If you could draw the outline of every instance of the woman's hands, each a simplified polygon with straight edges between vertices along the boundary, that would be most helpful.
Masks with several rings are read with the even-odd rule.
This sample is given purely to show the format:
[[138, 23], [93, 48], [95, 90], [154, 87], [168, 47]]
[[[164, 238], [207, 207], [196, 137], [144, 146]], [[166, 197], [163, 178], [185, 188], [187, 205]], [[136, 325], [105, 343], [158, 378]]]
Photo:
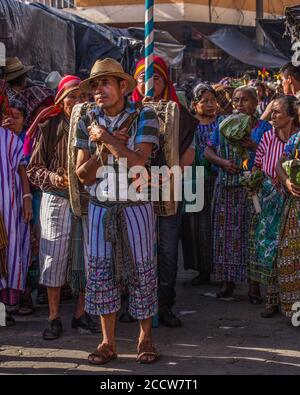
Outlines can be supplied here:
[[240, 167], [237, 166], [233, 160], [224, 160], [222, 167], [223, 169], [231, 175], [233, 175], [237, 174], [241, 171]]
[[285, 185], [289, 192], [295, 197], [300, 198], [300, 186], [295, 185], [290, 179], [287, 179], [285, 183]]

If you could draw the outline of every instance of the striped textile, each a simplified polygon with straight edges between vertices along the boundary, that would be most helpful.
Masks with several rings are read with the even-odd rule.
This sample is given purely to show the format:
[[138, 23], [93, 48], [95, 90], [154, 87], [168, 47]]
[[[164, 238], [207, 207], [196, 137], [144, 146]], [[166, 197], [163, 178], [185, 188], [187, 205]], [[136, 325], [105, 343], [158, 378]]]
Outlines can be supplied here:
[[[89, 113], [87, 117], [83, 117], [79, 122], [74, 146], [75, 148], [88, 150], [93, 155], [96, 151], [96, 143], [90, 141], [87, 127], [89, 126], [91, 117], [95, 116], [99, 124], [107, 129], [109, 133], [119, 129], [128, 119], [136, 113], [137, 109], [135, 104], [129, 101], [127, 101], [125, 109], [113, 119], [105, 115], [101, 108], [97, 107]], [[138, 117], [130, 131], [130, 138], [127, 145], [127, 148], [134, 150], [135, 145], [143, 143], [150, 143], [154, 144], [153, 155], [159, 145], [159, 126], [158, 119], [154, 110], [149, 107], [144, 107], [141, 111]], [[97, 197], [98, 186], [103, 182], [103, 179], [107, 178], [107, 173], [103, 173], [102, 178], [98, 178], [95, 183], [95, 184], [90, 187], [86, 187], [92, 197]], [[112, 164], [117, 166], [117, 162], [115, 159]], [[127, 183], [124, 187], [127, 189]], [[106, 190], [102, 192], [105, 194]], [[120, 184], [120, 190], [122, 187]]]
[[[63, 129], [62, 137], [56, 143], [52, 154], [50, 163], [46, 163], [47, 154], [49, 150], [48, 141], [46, 141], [43, 133], [42, 132], [31, 156], [30, 162], [27, 168], [27, 173], [30, 183], [37, 188], [42, 190], [44, 192], [55, 192], [63, 193], [67, 199], [68, 195], [68, 189], [63, 190], [56, 187], [54, 183], [54, 178], [58, 169], [62, 167], [67, 175], [68, 143], [69, 121], [65, 116], [58, 127]], [[48, 123], [54, 122], [54, 118], [51, 118]], [[49, 127], [48, 125], [42, 127]]]
[[[69, 258], [69, 254], [71, 243], [71, 214], [69, 201], [62, 197], [46, 193], [43, 193], [40, 212], [41, 229], [40, 252], [40, 284], [50, 287], [62, 287], [66, 283]], [[85, 246], [85, 251], [87, 251], [87, 246]], [[86, 238], [83, 239], [87, 242]]]
[[[135, 318], [141, 320], [154, 316], [157, 312], [157, 272], [155, 218], [152, 202], [144, 205], [133, 206], [124, 208], [125, 213], [129, 239], [132, 252], [137, 271], [138, 283], [134, 284], [129, 277], [128, 280], [129, 302], [129, 312]], [[90, 203], [89, 208], [89, 268], [86, 292], [86, 310], [89, 314], [98, 315], [108, 314], [117, 312], [121, 306], [121, 285], [113, 281], [112, 264], [112, 252], [111, 243], [106, 242], [104, 238], [104, 233], [103, 220], [107, 210], [103, 207]]]
[[264, 133], [264, 134], [256, 152], [255, 162], [254, 165], [258, 168], [263, 171], [265, 175], [273, 179], [276, 177], [276, 165], [279, 159], [282, 155], [286, 146], [286, 142], [282, 141], [278, 136], [274, 128]]
[[245, 187], [226, 187], [217, 183], [215, 193], [215, 197], [213, 205], [213, 272], [215, 281], [223, 281], [244, 282], [246, 279], [246, 265], [248, 254], [248, 241], [250, 225], [250, 220], [253, 213], [253, 206], [252, 202], [248, 197]]
[[8, 130], [0, 127], [0, 186], [1, 191], [0, 198], [0, 211], [3, 215], [4, 223], [9, 240], [6, 253], [7, 260], [8, 276], [7, 278], [0, 277], [0, 290], [7, 288], [18, 291], [24, 290], [28, 268], [30, 260], [30, 232], [29, 225], [24, 223], [23, 218], [23, 194], [21, 181], [18, 170], [20, 165], [26, 165], [23, 155], [23, 144], [19, 138]]

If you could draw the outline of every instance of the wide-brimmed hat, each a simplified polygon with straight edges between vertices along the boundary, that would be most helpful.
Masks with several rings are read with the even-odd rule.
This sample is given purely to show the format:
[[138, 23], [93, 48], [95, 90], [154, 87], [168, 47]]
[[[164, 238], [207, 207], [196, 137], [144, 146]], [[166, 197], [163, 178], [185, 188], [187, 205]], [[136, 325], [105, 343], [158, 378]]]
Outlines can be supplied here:
[[7, 82], [11, 81], [17, 78], [31, 70], [35, 66], [26, 66], [22, 64], [18, 57], [12, 57], [6, 59], [6, 65], [4, 68], [4, 77]]
[[131, 92], [136, 88], [137, 83], [133, 77], [125, 72], [122, 66], [119, 62], [111, 58], [107, 58], [103, 60], [97, 60], [92, 68], [89, 79], [84, 80], [80, 85], [81, 90], [90, 91], [90, 81], [96, 78], [108, 76], [112, 76], [120, 78], [125, 80], [128, 82], [128, 86], [127, 93]]

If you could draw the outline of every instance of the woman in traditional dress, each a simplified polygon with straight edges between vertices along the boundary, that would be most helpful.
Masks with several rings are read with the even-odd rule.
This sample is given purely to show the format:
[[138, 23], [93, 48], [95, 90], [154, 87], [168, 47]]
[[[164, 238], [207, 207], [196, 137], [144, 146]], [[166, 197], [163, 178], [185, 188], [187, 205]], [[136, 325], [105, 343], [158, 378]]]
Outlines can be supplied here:
[[[292, 162], [295, 166], [294, 170], [296, 174], [296, 178], [289, 178], [283, 167], [284, 162], [288, 162], [285, 165], [291, 164], [290, 160], [298, 159], [298, 155], [300, 147], [300, 132], [298, 132], [289, 139], [282, 156], [277, 163], [276, 170], [278, 176], [283, 186], [287, 189], [288, 195], [285, 205], [283, 215], [281, 221], [281, 225], [277, 264], [281, 311], [287, 317], [291, 317], [293, 313], [293, 304], [300, 301], [300, 267], [299, 263], [300, 249], [300, 230], [299, 226], [300, 210], [300, 186], [297, 182], [297, 178], [299, 174], [299, 164]], [[299, 102], [295, 102], [293, 111], [299, 115]]]
[[[223, 281], [222, 289], [216, 296], [221, 297], [230, 297], [234, 290], [235, 282], [244, 282], [246, 278], [246, 267], [250, 219], [253, 208], [252, 204], [248, 198], [246, 188], [240, 185], [240, 176], [243, 166], [243, 159], [239, 152], [238, 146], [230, 143], [217, 128], [212, 134], [205, 153], [206, 158], [212, 163], [220, 167], [216, 184], [216, 188], [213, 206], [213, 270], [216, 281]], [[271, 125], [263, 121], [258, 121], [255, 116], [257, 104], [257, 96], [254, 88], [244, 86], [236, 89], [233, 95], [233, 104], [238, 113], [247, 115], [250, 119], [251, 125], [251, 135], [245, 137], [239, 142], [239, 146], [247, 151], [250, 158], [247, 166], [249, 171], [252, 168], [257, 147], [265, 131], [270, 129]], [[251, 296], [259, 297], [259, 288], [254, 284], [249, 291]]]
[[265, 177], [260, 190], [260, 200], [262, 211], [255, 219], [255, 225], [253, 229], [253, 238], [249, 248], [250, 252], [249, 261], [249, 276], [252, 281], [268, 286], [265, 312], [260, 315], [264, 318], [270, 318], [279, 312], [279, 299], [277, 269], [276, 260], [278, 245], [280, 222], [283, 211], [286, 195], [284, 190], [278, 182], [275, 167], [284, 150], [287, 142], [291, 135], [294, 134], [299, 126], [299, 118], [295, 106], [296, 98], [292, 96], [285, 96], [274, 101], [272, 108], [272, 113], [271, 117], [273, 128], [264, 134], [256, 152], [255, 164], [253, 170], [259, 169], [263, 172]]
[[208, 282], [210, 278], [211, 268], [212, 233], [211, 226], [211, 203], [213, 199], [213, 194], [217, 173], [217, 169], [211, 166], [210, 162], [206, 160], [204, 154], [207, 142], [212, 132], [218, 125], [217, 108], [218, 106], [215, 91], [208, 85], [201, 83], [193, 89], [193, 100], [192, 105], [195, 115], [198, 119], [199, 123], [196, 129], [196, 152], [194, 166], [203, 166], [205, 174], [204, 207], [201, 212], [188, 213], [184, 213], [182, 217], [182, 242], [184, 261], [184, 267], [186, 270], [191, 269], [197, 271], [198, 275], [192, 281], [192, 285], [196, 286]]
[[[8, 237], [8, 244], [6, 252], [7, 266], [7, 276], [0, 276], [0, 300], [5, 304], [7, 308], [18, 305], [20, 294], [25, 288], [27, 272], [30, 260], [30, 233], [29, 222], [32, 218], [32, 196], [30, 192], [30, 188], [25, 169], [26, 161], [23, 155], [23, 145], [21, 140], [14, 133], [7, 129], [0, 127], [0, 181], [1, 185], [0, 204], [0, 211], [3, 216], [5, 227]], [[14, 320], [7, 311], [6, 325], [14, 325]]]

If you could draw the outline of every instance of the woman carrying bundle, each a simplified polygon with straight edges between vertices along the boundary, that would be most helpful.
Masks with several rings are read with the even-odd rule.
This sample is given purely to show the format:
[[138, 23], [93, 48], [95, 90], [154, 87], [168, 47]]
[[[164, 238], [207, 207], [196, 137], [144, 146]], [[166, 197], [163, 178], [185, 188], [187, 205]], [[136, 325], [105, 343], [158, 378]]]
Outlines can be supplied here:
[[[250, 220], [253, 206], [247, 195], [247, 189], [240, 184], [240, 177], [243, 167], [243, 158], [249, 157], [248, 162], [244, 160], [244, 165], [248, 171], [252, 168], [257, 147], [265, 131], [270, 129], [271, 125], [263, 121], [258, 121], [255, 116], [256, 109], [258, 101], [255, 89], [247, 86], [243, 86], [236, 89], [233, 95], [233, 104], [238, 113], [230, 116], [221, 122], [220, 126], [212, 134], [205, 155], [208, 160], [220, 168], [217, 180], [213, 208], [213, 272], [217, 281], [223, 281], [223, 288], [216, 296], [221, 297], [230, 297], [234, 290], [235, 282], [244, 282], [246, 278], [246, 266]], [[259, 297], [259, 287], [253, 283], [249, 292], [250, 297]], [[231, 134], [238, 140], [235, 144], [229, 141]]]

